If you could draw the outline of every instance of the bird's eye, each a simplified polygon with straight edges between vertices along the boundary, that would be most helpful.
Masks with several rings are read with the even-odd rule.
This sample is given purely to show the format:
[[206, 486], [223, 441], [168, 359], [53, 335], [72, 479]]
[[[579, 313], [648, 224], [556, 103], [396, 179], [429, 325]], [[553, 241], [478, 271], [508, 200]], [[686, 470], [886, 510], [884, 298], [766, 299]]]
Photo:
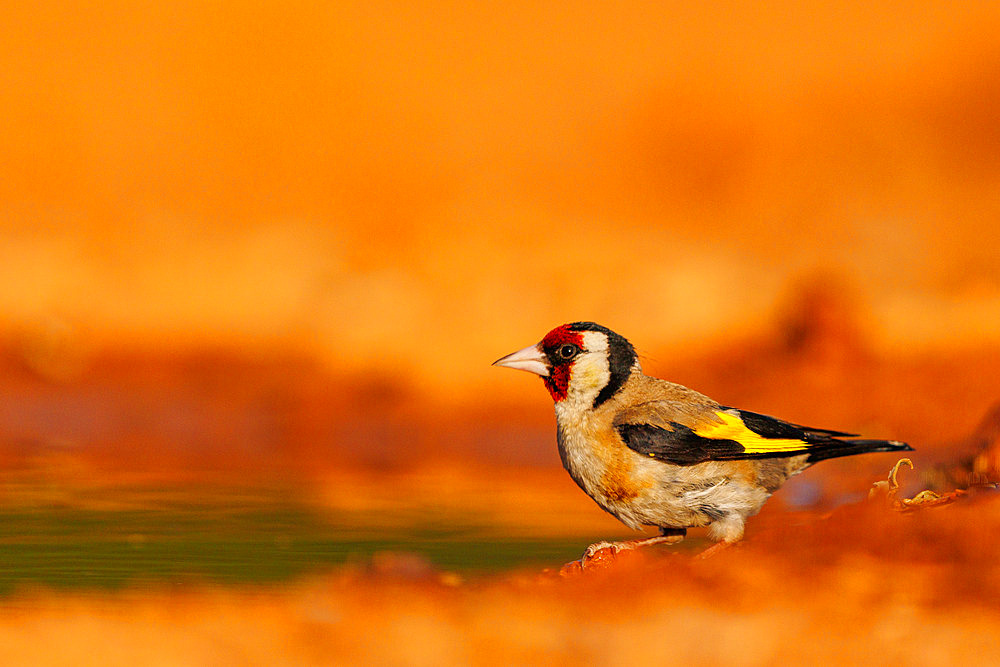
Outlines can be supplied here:
[[567, 360], [573, 358], [579, 352], [579, 348], [575, 345], [567, 344], [560, 347], [558, 351], [558, 355], [563, 359]]

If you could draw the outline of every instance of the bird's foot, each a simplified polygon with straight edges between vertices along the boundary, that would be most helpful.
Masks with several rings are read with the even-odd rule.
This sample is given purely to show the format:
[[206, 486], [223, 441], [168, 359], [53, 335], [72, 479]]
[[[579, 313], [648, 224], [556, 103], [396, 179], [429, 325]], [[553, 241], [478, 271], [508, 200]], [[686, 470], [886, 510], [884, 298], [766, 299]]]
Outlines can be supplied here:
[[591, 558], [600, 551], [609, 550], [614, 553], [624, 550], [630, 550], [634, 548], [630, 541], [611, 542], [609, 541], [602, 541], [591, 544], [584, 551], [582, 558]]
[[560, 572], [561, 576], [570, 576], [580, 573], [584, 570], [593, 570], [607, 568], [617, 561], [620, 553], [634, 550], [638, 547], [631, 541], [616, 542], [600, 541], [587, 547], [580, 559], [568, 563], [561, 568]]
[[592, 544], [587, 548], [579, 560], [568, 563], [559, 571], [561, 575], [566, 576], [578, 573], [586, 569], [600, 569], [608, 567], [617, 561], [624, 552], [630, 552], [644, 547], [662, 543], [671, 544], [684, 540], [685, 530], [662, 529], [660, 535], [648, 538], [615, 542], [603, 541]]
[[631, 551], [637, 548], [636, 541], [623, 541], [617, 542], [601, 541], [588, 546], [581, 558], [583, 562], [589, 564], [596, 563], [600, 563], [608, 559], [613, 560], [621, 551]]

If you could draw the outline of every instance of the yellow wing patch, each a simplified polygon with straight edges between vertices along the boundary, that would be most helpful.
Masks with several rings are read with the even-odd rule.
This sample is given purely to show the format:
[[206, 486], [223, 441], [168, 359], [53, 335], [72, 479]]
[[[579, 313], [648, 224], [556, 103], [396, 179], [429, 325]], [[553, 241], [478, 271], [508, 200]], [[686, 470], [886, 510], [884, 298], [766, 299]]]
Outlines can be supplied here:
[[806, 442], [796, 439], [765, 438], [746, 427], [740, 417], [724, 412], [715, 413], [724, 423], [701, 426], [694, 430], [695, 434], [706, 438], [719, 439], [726, 439], [735, 441], [745, 448], [746, 453], [757, 454], [775, 453], [807, 450], [809, 446]]

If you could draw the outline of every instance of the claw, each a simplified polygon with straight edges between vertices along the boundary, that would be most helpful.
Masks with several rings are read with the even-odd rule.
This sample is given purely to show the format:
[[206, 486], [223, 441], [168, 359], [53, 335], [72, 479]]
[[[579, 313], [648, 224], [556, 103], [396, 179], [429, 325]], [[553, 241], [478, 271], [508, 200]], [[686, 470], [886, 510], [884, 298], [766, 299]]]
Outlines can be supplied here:
[[593, 543], [586, 549], [580, 559], [567, 563], [559, 570], [562, 577], [574, 576], [580, 574], [586, 570], [602, 569], [611, 566], [617, 559], [620, 552], [635, 548], [626, 542], [604, 542]]
[[661, 528], [661, 534], [653, 537], [617, 542], [602, 541], [590, 545], [579, 560], [568, 563], [559, 571], [561, 576], [572, 576], [578, 574], [587, 569], [598, 569], [607, 567], [614, 563], [623, 552], [628, 552], [656, 544], [673, 544], [683, 540], [686, 531], [682, 529]]
[[608, 567], [616, 561], [622, 552], [631, 551], [637, 548], [637, 544], [628, 541], [624, 542], [611, 542], [603, 541], [590, 545], [579, 560], [581, 569], [596, 569]]

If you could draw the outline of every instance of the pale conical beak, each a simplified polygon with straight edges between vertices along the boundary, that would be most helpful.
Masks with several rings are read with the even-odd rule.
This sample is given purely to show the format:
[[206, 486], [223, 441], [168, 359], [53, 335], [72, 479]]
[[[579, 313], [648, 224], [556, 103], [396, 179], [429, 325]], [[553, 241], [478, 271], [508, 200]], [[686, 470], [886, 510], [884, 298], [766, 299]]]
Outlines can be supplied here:
[[527, 371], [545, 377], [549, 376], [549, 368], [546, 356], [540, 349], [538, 345], [533, 345], [508, 355], [494, 362], [492, 365]]

